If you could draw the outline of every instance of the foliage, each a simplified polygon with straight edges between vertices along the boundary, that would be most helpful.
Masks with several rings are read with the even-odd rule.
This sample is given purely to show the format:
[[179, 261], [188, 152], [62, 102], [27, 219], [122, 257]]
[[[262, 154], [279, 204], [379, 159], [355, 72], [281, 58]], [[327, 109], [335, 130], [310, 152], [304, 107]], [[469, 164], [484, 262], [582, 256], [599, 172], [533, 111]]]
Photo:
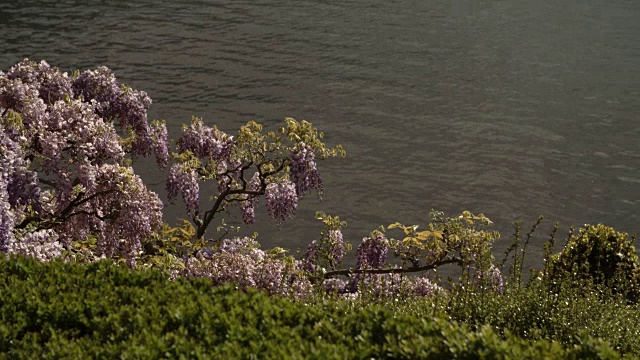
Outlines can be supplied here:
[[589, 358], [616, 359], [620, 356], [603, 341], [580, 335], [578, 344], [567, 346], [545, 340], [534, 341], [524, 340], [508, 332], [501, 334], [488, 325], [475, 329], [440, 316], [415, 315], [376, 305], [354, 308], [351, 301], [317, 301], [312, 303], [292, 302], [253, 291], [239, 292], [231, 287], [212, 287], [211, 282], [203, 279], [171, 281], [158, 271], [133, 271], [105, 260], [84, 266], [56, 261], [44, 263], [21, 257], [0, 259], [0, 285], [13, 290], [0, 292], [0, 357], [16, 359], [53, 357], [58, 358], [255, 358], [258, 354], [262, 358], [380, 358], [415, 359], [431, 358], [568, 359]]
[[429, 214], [430, 222], [427, 226], [428, 230], [418, 231], [418, 225], [408, 226], [396, 223], [389, 225], [387, 229], [402, 229], [405, 236], [402, 240], [391, 240], [391, 246], [395, 252], [396, 257], [401, 258], [404, 263], [409, 263], [413, 266], [418, 267], [429, 264], [438, 264], [453, 260], [465, 267], [472, 266], [478, 268], [485, 268], [487, 261], [491, 262], [493, 258], [490, 251], [492, 243], [500, 236], [497, 232], [485, 230], [481, 227], [493, 224], [484, 214], [475, 215], [466, 210], [456, 217], [445, 217], [444, 213], [433, 210]]
[[484, 292], [459, 284], [428, 306], [422, 305], [419, 310], [413, 308], [412, 313], [423, 311], [434, 311], [433, 305], [453, 319], [469, 324], [474, 328], [489, 325], [501, 331], [506, 331], [523, 338], [533, 340], [546, 339], [560, 342], [566, 346], [580, 344], [580, 334], [591, 337], [605, 339], [620, 353], [640, 355], [640, 308], [636, 305], [628, 305], [624, 298], [612, 294], [610, 289], [600, 285], [572, 282], [568, 280], [560, 282], [558, 287], [550, 288], [546, 280], [540, 277], [534, 277], [528, 283], [519, 286], [513, 283], [506, 284], [502, 294]]
[[[478, 326], [490, 324], [496, 328], [509, 331], [527, 339], [550, 339], [568, 345], [579, 343], [578, 339], [580, 334], [607, 339], [615, 349], [624, 354], [640, 355], [640, 313], [637, 304], [631, 306], [628, 296], [634, 289], [634, 283], [618, 282], [619, 287], [614, 287], [593, 277], [577, 277], [573, 276], [555, 277], [548, 275], [553, 274], [558, 258], [561, 254], [551, 255], [558, 227], [556, 222], [545, 246], [545, 266], [542, 270], [532, 269], [529, 281], [522, 283], [523, 263], [527, 246], [542, 219], [540, 216], [526, 236], [524, 243], [520, 244], [519, 224], [517, 224], [513, 242], [505, 255], [505, 259], [510, 252], [514, 253], [513, 261], [510, 265], [510, 277], [505, 280], [504, 291], [499, 294], [481, 291], [467, 282], [453, 284], [450, 291], [439, 298], [435, 305], [454, 319]], [[575, 236], [572, 229], [569, 234], [569, 244]], [[586, 224], [585, 228], [598, 228], [595, 226]], [[619, 271], [616, 276], [623, 275]]]
[[[466, 211], [455, 217], [445, 217], [443, 213], [432, 210], [430, 214], [430, 222], [427, 226], [428, 230], [418, 231], [419, 225], [406, 226], [400, 223], [391, 224], [385, 230], [382, 226], [363, 239], [357, 250], [357, 261], [354, 269], [335, 270], [324, 272], [325, 279], [331, 279], [341, 275], [349, 277], [348, 281], [332, 280], [327, 282], [327, 287], [333, 291], [358, 295], [363, 290], [369, 294], [379, 294], [376, 296], [415, 295], [433, 295], [442, 289], [430, 280], [427, 272], [448, 264], [456, 264], [466, 271], [466, 276], [474, 277], [476, 286], [489, 287], [496, 291], [501, 291], [503, 282], [501, 273], [493, 263], [493, 257], [491, 253], [491, 245], [499, 236], [498, 232], [482, 229], [493, 223], [482, 214], [476, 215]], [[394, 229], [402, 229], [405, 236], [401, 239], [388, 238], [385, 231]], [[388, 258], [390, 249], [400, 264], [393, 264]], [[408, 273], [422, 273], [422, 276], [402, 276]]]
[[640, 293], [640, 265], [633, 241], [627, 233], [617, 232], [613, 228], [599, 224], [597, 225], [586, 225], [580, 229], [578, 234], [572, 234], [563, 250], [550, 258], [548, 274], [554, 280], [566, 278], [574, 280], [586, 280], [612, 288], [616, 292], [621, 292], [631, 301], [636, 302]]

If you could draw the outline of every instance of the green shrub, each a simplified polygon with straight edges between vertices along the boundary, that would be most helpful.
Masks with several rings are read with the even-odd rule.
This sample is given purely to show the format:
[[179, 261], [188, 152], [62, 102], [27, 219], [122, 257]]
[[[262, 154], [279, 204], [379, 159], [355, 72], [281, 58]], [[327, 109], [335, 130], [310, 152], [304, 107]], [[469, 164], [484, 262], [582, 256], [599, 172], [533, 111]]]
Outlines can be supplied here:
[[[488, 325], [503, 331], [508, 331], [522, 338], [533, 340], [545, 339], [559, 342], [566, 346], [580, 345], [582, 335], [607, 340], [613, 348], [623, 354], [640, 354], [640, 305], [629, 305], [623, 297], [613, 294], [606, 286], [573, 282], [568, 279], [558, 283], [556, 289], [550, 289], [545, 279], [533, 278], [526, 284], [519, 286], [508, 284], [502, 294], [483, 293], [473, 290], [456, 288], [451, 291], [446, 303], [439, 306], [453, 319], [477, 328]], [[445, 303], [443, 298], [439, 304]]]
[[637, 302], [640, 282], [640, 266], [633, 240], [629, 238], [628, 233], [618, 232], [610, 227], [601, 224], [597, 225], [587, 225], [579, 230], [579, 234], [572, 235], [564, 248], [560, 253], [553, 255], [550, 259], [547, 270], [552, 280], [566, 279], [590, 281], [596, 284], [603, 284], [609, 287], [616, 293], [623, 293], [631, 302]]
[[209, 280], [170, 280], [158, 271], [133, 271], [109, 261], [102, 261], [84, 266], [63, 262], [40, 263], [32, 258], [0, 259], [0, 358], [15, 359], [48, 358], [154, 358], [269, 358], [292, 359], [313, 358], [321, 359], [368, 358], [423, 359], [490, 359], [586, 358], [616, 359], [620, 356], [604, 341], [581, 335], [577, 344], [566, 346], [558, 342], [526, 340], [507, 331], [502, 333], [489, 326], [481, 326], [475, 329], [430, 312], [417, 316], [396, 311], [380, 304], [362, 307], [350, 300], [324, 299], [308, 303], [295, 302], [253, 291], [242, 292], [230, 287], [213, 287]]

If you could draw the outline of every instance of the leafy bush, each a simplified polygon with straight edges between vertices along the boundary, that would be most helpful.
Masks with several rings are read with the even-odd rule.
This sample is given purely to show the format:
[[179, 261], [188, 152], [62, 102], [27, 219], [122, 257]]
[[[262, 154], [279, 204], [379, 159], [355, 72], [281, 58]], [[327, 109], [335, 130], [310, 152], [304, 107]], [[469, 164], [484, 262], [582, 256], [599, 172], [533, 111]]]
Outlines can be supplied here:
[[413, 309], [408, 304], [406, 309], [397, 310], [418, 313], [425, 311], [434, 311], [434, 306], [454, 320], [463, 322], [474, 327], [491, 326], [502, 331], [509, 331], [513, 334], [526, 339], [534, 340], [545, 339], [559, 342], [567, 346], [579, 344], [581, 335], [608, 340], [613, 348], [622, 353], [640, 355], [640, 307], [636, 305], [628, 305], [624, 298], [614, 294], [603, 285], [577, 283], [565, 280], [552, 289], [545, 278], [532, 278], [528, 283], [518, 286], [511, 283], [506, 284], [503, 294], [481, 292], [459, 284], [438, 299], [433, 299], [429, 307], [426, 298], [420, 307]]
[[561, 279], [584, 280], [591, 281], [597, 284], [603, 284], [617, 292], [623, 293], [631, 301], [636, 302], [640, 293], [640, 265], [633, 241], [627, 233], [617, 232], [613, 228], [600, 224], [598, 225], [587, 225], [579, 230], [579, 234], [573, 234], [562, 251], [551, 257], [548, 266], [549, 276], [555, 280]]
[[308, 303], [294, 302], [253, 291], [240, 292], [231, 287], [215, 287], [207, 280], [170, 280], [158, 271], [133, 271], [106, 259], [87, 265], [58, 262], [40, 263], [33, 259], [18, 257], [7, 259], [0, 257], [0, 286], [11, 291], [0, 291], [0, 357], [15, 359], [42, 358], [187, 358], [367, 358], [430, 359], [469, 358], [528, 359], [549, 358], [566, 359], [589, 358], [616, 359], [620, 356], [603, 341], [583, 336], [579, 337], [581, 343], [566, 347], [557, 342], [524, 340], [508, 332], [500, 334], [487, 325], [474, 330], [443, 317], [432, 317], [430, 312], [419, 316], [398, 312], [380, 305], [358, 306], [347, 300], [330, 301], [322, 300]]

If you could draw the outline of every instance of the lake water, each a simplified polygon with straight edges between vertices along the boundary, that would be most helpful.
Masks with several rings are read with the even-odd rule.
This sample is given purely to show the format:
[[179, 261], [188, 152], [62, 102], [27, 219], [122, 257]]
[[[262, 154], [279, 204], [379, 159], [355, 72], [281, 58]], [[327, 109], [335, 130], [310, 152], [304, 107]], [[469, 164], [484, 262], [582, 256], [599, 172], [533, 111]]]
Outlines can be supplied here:
[[[166, 119], [172, 136], [178, 136], [180, 124], [196, 115], [230, 133], [249, 120], [257, 120], [274, 130], [286, 116], [309, 120], [326, 133], [327, 143], [344, 145], [348, 158], [319, 163], [326, 184], [323, 202], [310, 196], [301, 201], [296, 219], [279, 229], [260, 212], [255, 227], [244, 227], [245, 232], [259, 231], [263, 246], [305, 247], [322, 229], [312, 214], [319, 209], [346, 219], [345, 237], [355, 244], [377, 226], [398, 221], [408, 224], [423, 223], [431, 207], [453, 214], [466, 209], [487, 214], [505, 237], [495, 248], [506, 248], [516, 219], [528, 228], [540, 214], [548, 219], [530, 248], [539, 252], [553, 221], [559, 221], [565, 234], [567, 226], [602, 222], [628, 232], [640, 232], [640, 2], [633, 0], [588, 0], [572, 2], [549, 0], [419, 0], [355, 0], [147, 1], [58, 1], [4, 0], [0, 10], [0, 69], [5, 70], [24, 58], [44, 60], [67, 71], [105, 65], [113, 69], [121, 82], [149, 93], [154, 101], [149, 117]], [[139, 172], [164, 199], [164, 175], [153, 170], [150, 162], [136, 166]], [[164, 219], [169, 222], [186, 214], [181, 205], [170, 205]]]

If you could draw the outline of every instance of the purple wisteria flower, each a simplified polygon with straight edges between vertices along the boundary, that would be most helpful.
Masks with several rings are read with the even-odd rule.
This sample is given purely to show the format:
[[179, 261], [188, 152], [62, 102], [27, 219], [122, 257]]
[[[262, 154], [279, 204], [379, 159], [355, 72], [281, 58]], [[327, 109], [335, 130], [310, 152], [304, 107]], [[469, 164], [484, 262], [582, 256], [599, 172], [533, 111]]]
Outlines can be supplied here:
[[62, 74], [57, 68], [53, 68], [44, 60], [39, 63], [33, 62], [26, 59], [21, 62], [10, 69], [6, 75], [9, 79], [14, 80], [18, 79], [23, 83], [34, 85], [38, 90], [39, 96], [45, 103], [50, 104], [63, 99], [67, 96], [74, 99], [74, 94], [71, 79], [66, 72]]
[[24, 83], [19, 79], [12, 80], [6, 77], [0, 79], [0, 108], [3, 108], [1, 115], [5, 115], [9, 109], [21, 114], [23, 124], [28, 128], [32, 122], [39, 120], [46, 115], [46, 105], [39, 95], [37, 84]]
[[[387, 256], [389, 248], [388, 239], [382, 234], [378, 233], [370, 237], [364, 237], [357, 250], [357, 254], [356, 269], [360, 270], [369, 269], [378, 269], [383, 268], [386, 263]], [[362, 282], [377, 282], [384, 278], [379, 275], [373, 274], [367, 274], [365, 275], [358, 273], [351, 278], [349, 286], [351, 292], [357, 291]]]
[[306, 272], [311, 273], [315, 272], [318, 269], [316, 264], [318, 259], [317, 258], [319, 255], [319, 244], [317, 240], [313, 240], [309, 245], [303, 257], [301, 264], [301, 269]]
[[[391, 298], [400, 297], [407, 298], [429, 296], [435, 296], [446, 291], [434, 283], [426, 276], [409, 276], [401, 274], [367, 274], [367, 276], [356, 276], [348, 282], [344, 282], [340, 280], [333, 283], [325, 284], [325, 289], [328, 291], [338, 286], [337, 292], [341, 294], [347, 295], [351, 298], [365, 296], [375, 298]], [[355, 277], [359, 281], [354, 282]]]
[[341, 230], [337, 229], [332, 230], [328, 230], [328, 233], [320, 241], [314, 240], [310, 243], [302, 259], [302, 270], [312, 273], [322, 268], [321, 267], [326, 266], [335, 271], [340, 265], [345, 254], [347, 245], [345, 244]]
[[341, 230], [331, 230], [328, 237], [329, 243], [329, 252], [328, 257], [332, 267], [337, 268], [342, 262], [343, 258], [345, 254], [345, 244]]
[[259, 248], [258, 243], [252, 238], [246, 238], [224, 239], [216, 250], [207, 252], [207, 256], [191, 257], [185, 261], [185, 268], [178, 275], [190, 277], [207, 277], [219, 284], [232, 283], [242, 289], [246, 289], [251, 287], [264, 290], [273, 295], [290, 296], [297, 298], [307, 297], [311, 291], [311, 283], [293, 266], [284, 259], [270, 256]]
[[285, 179], [278, 183], [271, 183], [267, 185], [265, 195], [267, 208], [270, 216], [275, 219], [278, 224], [283, 224], [286, 219], [292, 217], [295, 213], [296, 207], [297, 209], [298, 198], [295, 186], [290, 180]]
[[141, 247], [141, 240], [148, 236], [162, 224], [162, 212], [163, 204], [156, 193], [147, 191], [141, 179], [133, 173], [132, 169], [109, 164], [105, 164], [99, 167], [87, 168], [81, 174], [85, 189], [94, 189], [92, 201], [83, 203], [77, 206], [73, 216], [69, 218], [56, 229], [59, 235], [60, 241], [67, 245], [74, 241], [84, 240], [89, 234], [95, 233], [97, 237], [97, 256], [133, 258], [137, 257]]
[[222, 162], [230, 157], [235, 143], [232, 137], [217, 129], [206, 126], [200, 118], [194, 118], [190, 125], [183, 125], [183, 134], [177, 142], [177, 147], [179, 152], [191, 151], [197, 157], [203, 160], [213, 160], [217, 162]]
[[429, 278], [425, 277], [407, 277], [408, 283], [407, 289], [410, 289], [411, 292], [417, 296], [434, 296], [443, 291], [441, 287], [433, 283]]
[[40, 261], [44, 262], [49, 261], [61, 256], [64, 249], [63, 244], [58, 241], [58, 234], [51, 229], [50, 229], [33, 232], [27, 232], [20, 239], [16, 239], [11, 245], [8, 250], [8, 253], [13, 253], [33, 257]]
[[326, 279], [323, 283], [324, 289], [326, 293], [333, 293], [342, 294], [346, 292], [347, 292], [347, 290], [348, 282], [342, 279], [335, 278], [331, 278], [330, 279]]
[[179, 164], [174, 164], [170, 169], [166, 184], [169, 199], [172, 200], [176, 198], [180, 193], [186, 205], [188, 213], [192, 216], [197, 216], [199, 213], [199, 187], [197, 175], [194, 171], [187, 169]]
[[[223, 239], [218, 247], [217, 252], [221, 253], [232, 254], [240, 254], [244, 253], [246, 254], [251, 253], [259, 248], [259, 243], [253, 238], [249, 237], [245, 237], [241, 238], [237, 237], [238, 238], [227, 239]], [[258, 257], [262, 258], [264, 254], [260, 252]]]
[[372, 237], [364, 237], [357, 251], [357, 258], [356, 269], [377, 269], [381, 268], [385, 265], [389, 248], [388, 240], [381, 234], [376, 234]]
[[502, 293], [504, 285], [504, 279], [501, 273], [499, 268], [493, 264], [486, 270], [479, 270], [475, 271], [474, 284], [482, 289], [487, 287], [498, 293]]
[[201, 118], [193, 118], [190, 125], [183, 125], [183, 134], [177, 142], [177, 150], [181, 153], [190, 152], [201, 161], [203, 167], [210, 171], [214, 170], [218, 184], [218, 191], [221, 193], [236, 186], [240, 181], [241, 171], [240, 173], [241, 161], [233, 156], [232, 157], [236, 143], [232, 136], [228, 135], [214, 127], [205, 126]]
[[73, 88], [76, 95], [82, 97], [83, 101], [89, 102], [94, 101], [96, 104], [96, 111], [97, 115], [109, 120], [119, 120], [120, 126], [124, 127], [123, 119], [119, 118], [117, 109], [115, 105], [118, 103], [118, 99], [122, 91], [112, 71], [106, 67], [102, 66], [92, 70], [87, 70], [81, 73], [73, 82]]
[[6, 253], [14, 240], [14, 236], [13, 232], [15, 223], [14, 214], [9, 203], [9, 195], [6, 189], [6, 183], [0, 181], [0, 252]]
[[169, 145], [157, 136], [158, 131], [151, 130], [147, 116], [147, 111], [153, 100], [143, 91], [135, 90], [119, 84], [111, 70], [105, 67], [100, 67], [94, 70], [89, 70], [82, 72], [73, 83], [73, 88], [77, 96], [82, 96], [82, 100], [86, 102], [94, 102], [96, 114], [110, 122], [117, 122], [122, 130], [132, 130], [134, 135], [128, 150], [132, 155], [149, 156], [153, 151], [161, 160], [166, 151], [163, 147]]
[[322, 180], [318, 171], [313, 150], [310, 146], [307, 146], [303, 143], [298, 143], [292, 150], [290, 157], [290, 177], [295, 185], [298, 196], [313, 188], [317, 189], [319, 193], [322, 193], [323, 185]]
[[40, 190], [36, 173], [28, 169], [29, 163], [21, 146], [4, 133], [4, 127], [0, 124], [0, 182], [4, 184], [4, 188], [7, 194], [8, 204], [14, 208], [19, 207], [23, 208], [29, 205], [39, 208], [38, 202]]
[[[255, 206], [259, 200], [259, 196], [248, 194], [246, 200], [242, 202], [241, 207], [243, 215], [243, 220], [245, 224], [253, 224], [255, 221]], [[261, 180], [258, 172], [256, 172], [252, 177], [247, 187], [247, 190], [252, 191], [259, 191], [261, 186]]]
[[156, 161], [159, 167], [166, 168], [168, 164], [168, 158], [169, 156], [168, 151], [169, 143], [168, 136], [168, 132], [166, 126], [163, 122], [155, 121], [151, 124], [151, 131], [152, 141], [156, 158]]
[[4, 128], [0, 123], [0, 251], [6, 252], [14, 237], [13, 233], [16, 222], [22, 219], [27, 208], [30, 206], [37, 210], [40, 209], [39, 199], [40, 195], [40, 190], [36, 174], [28, 169], [29, 161], [25, 159], [25, 155], [21, 146], [4, 133]]

